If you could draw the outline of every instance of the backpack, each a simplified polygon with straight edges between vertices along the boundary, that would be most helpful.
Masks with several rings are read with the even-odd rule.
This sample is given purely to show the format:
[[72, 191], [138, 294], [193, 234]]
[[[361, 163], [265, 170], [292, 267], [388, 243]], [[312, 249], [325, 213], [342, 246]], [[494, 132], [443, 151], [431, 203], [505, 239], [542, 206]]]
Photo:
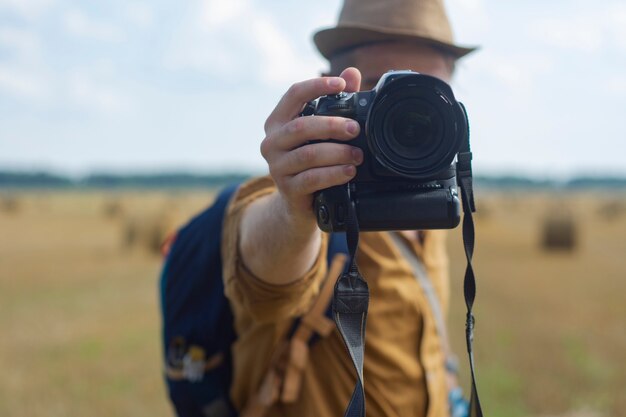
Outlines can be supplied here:
[[[231, 345], [236, 339], [233, 322], [233, 315], [225, 295], [222, 277], [221, 247], [222, 225], [226, 208], [238, 185], [234, 185], [222, 190], [213, 204], [180, 229], [175, 236], [165, 259], [160, 281], [160, 290], [162, 321], [162, 337], [165, 367], [165, 377], [170, 399], [179, 417], [234, 417], [238, 414], [228, 397], [232, 380], [232, 366]], [[336, 254], [348, 252], [344, 234], [331, 234], [327, 253], [329, 264]], [[318, 337], [312, 337], [307, 343], [314, 344]], [[331, 318], [330, 305], [325, 312]]]

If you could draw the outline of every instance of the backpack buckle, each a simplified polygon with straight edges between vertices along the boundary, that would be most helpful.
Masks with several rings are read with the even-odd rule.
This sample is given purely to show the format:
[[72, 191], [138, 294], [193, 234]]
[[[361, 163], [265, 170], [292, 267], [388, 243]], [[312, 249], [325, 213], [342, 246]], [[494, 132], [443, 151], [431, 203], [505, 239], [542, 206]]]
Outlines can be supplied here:
[[206, 368], [205, 355], [204, 349], [196, 345], [190, 346], [188, 351], [183, 358], [182, 369], [183, 377], [191, 382], [198, 382], [202, 380]]

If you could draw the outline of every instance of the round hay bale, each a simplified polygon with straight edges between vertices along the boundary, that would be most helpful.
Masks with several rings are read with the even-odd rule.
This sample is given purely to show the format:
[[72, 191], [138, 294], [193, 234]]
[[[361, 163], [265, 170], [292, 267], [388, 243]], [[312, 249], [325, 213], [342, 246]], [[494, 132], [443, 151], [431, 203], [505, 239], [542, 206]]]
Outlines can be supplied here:
[[578, 227], [572, 215], [562, 215], [560, 216], [550, 216], [546, 218], [542, 226], [542, 240], [541, 244], [543, 249], [549, 251], [557, 250], [564, 251], [571, 251], [575, 249], [577, 245], [578, 235]]
[[607, 221], [612, 221], [616, 220], [626, 214], [626, 201], [618, 200], [604, 201], [597, 209], [597, 213], [600, 218]]
[[134, 216], [128, 217], [124, 223], [122, 241], [123, 248], [130, 249], [134, 248], [146, 251], [152, 254], [160, 254], [162, 246], [174, 229], [170, 216], [165, 213], [149, 216]]
[[139, 233], [139, 224], [138, 219], [134, 218], [126, 219], [123, 229], [123, 233], [122, 246], [125, 248], [131, 248], [135, 246], [138, 239]]
[[10, 214], [14, 214], [19, 212], [21, 208], [21, 204], [19, 200], [16, 196], [10, 195], [5, 195], [0, 197], [0, 212], [2, 212]]
[[117, 219], [122, 217], [125, 211], [122, 203], [117, 199], [111, 199], [106, 201], [105, 201], [103, 205], [102, 212], [105, 218], [110, 219]]

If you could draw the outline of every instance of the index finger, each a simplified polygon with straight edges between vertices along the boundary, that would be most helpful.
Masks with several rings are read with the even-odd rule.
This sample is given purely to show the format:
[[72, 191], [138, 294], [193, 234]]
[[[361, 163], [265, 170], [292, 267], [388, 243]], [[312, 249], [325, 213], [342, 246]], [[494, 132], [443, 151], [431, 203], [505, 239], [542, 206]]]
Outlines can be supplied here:
[[346, 81], [340, 77], [320, 77], [293, 84], [281, 99], [276, 107], [267, 120], [265, 126], [266, 132], [273, 127], [277, 125], [282, 125], [292, 120], [299, 115], [304, 105], [309, 101], [324, 95], [335, 94], [342, 92], [346, 85]]
[[340, 77], [344, 79], [346, 82], [345, 92], [356, 92], [360, 91], [361, 85], [361, 79], [362, 77], [360, 72], [357, 68], [353, 67], [348, 67], [341, 72]]

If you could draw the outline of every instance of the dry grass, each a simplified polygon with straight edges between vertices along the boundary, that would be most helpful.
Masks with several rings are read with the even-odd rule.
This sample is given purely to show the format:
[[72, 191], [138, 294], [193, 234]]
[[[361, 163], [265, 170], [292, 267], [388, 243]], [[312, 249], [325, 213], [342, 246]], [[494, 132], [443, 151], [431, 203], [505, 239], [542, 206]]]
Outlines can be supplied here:
[[[95, 193], [57, 193], [44, 195], [28, 194], [20, 196], [22, 210], [17, 213], [0, 215], [0, 326], [3, 330], [0, 340], [0, 358], [3, 373], [0, 377], [0, 416], [170, 416], [160, 373], [160, 336], [157, 297], [157, 280], [160, 258], [142, 249], [128, 251], [123, 246], [124, 221], [114, 222], [102, 215], [105, 203], [111, 197]], [[128, 215], [149, 217], [166, 207], [179, 206], [178, 223], [209, 203], [212, 197], [209, 193], [168, 195], [141, 192], [121, 195]]]
[[[600, 194], [569, 194], [558, 198], [537, 194], [515, 195], [513, 206], [508, 195], [478, 195], [492, 209], [487, 219], [478, 216], [475, 271], [478, 277], [476, 347], [479, 383], [489, 415], [507, 416], [575, 414], [601, 416], [626, 416], [626, 398], [623, 394], [626, 383], [626, 305], [623, 300], [626, 289], [626, 218], [608, 223], [597, 216], [597, 207], [607, 201], [607, 197]], [[453, 310], [450, 316], [454, 342], [461, 357], [464, 352], [464, 308], [462, 301], [463, 262], [460, 230], [452, 231], [450, 242], [452, 265]], [[575, 221], [577, 236], [576, 251], [547, 251], [540, 245], [546, 213], [556, 211], [563, 213], [569, 212]]]
[[[168, 212], [170, 229], [210, 202], [209, 193], [167, 193], [129, 192], [118, 194], [64, 192], [15, 194], [20, 210], [0, 213], [0, 364], [0, 416], [108, 416], [171, 416], [161, 378], [157, 281], [161, 259], [142, 246], [124, 247], [125, 224], [132, 218], [151, 219]], [[476, 346], [479, 387], [488, 416], [626, 416], [626, 400], [622, 393], [626, 383], [626, 331], [624, 326], [626, 282], [626, 217], [619, 214], [626, 199], [593, 194], [564, 195], [557, 199], [539, 194], [479, 195], [479, 201], [486, 213], [477, 217], [476, 269], [478, 280]], [[544, 251], [540, 245], [543, 221], [556, 204], [571, 211], [577, 230], [577, 249], [572, 252]], [[463, 261], [460, 229], [450, 232], [453, 296], [451, 318], [452, 339], [461, 360], [465, 364], [463, 341], [464, 314], [461, 293]], [[124, 209], [107, 216], [112, 201]]]

